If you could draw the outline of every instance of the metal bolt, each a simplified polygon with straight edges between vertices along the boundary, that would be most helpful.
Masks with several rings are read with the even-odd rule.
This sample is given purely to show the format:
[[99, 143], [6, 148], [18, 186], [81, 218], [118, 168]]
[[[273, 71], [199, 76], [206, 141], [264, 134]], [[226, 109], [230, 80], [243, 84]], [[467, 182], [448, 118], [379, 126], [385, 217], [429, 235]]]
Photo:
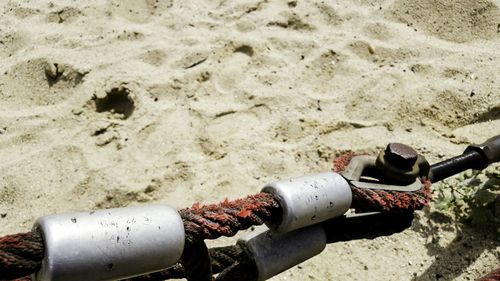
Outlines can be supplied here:
[[408, 169], [412, 167], [417, 161], [418, 153], [414, 149], [407, 145], [399, 143], [391, 143], [387, 145], [385, 152], [385, 158], [388, 163], [402, 169]]

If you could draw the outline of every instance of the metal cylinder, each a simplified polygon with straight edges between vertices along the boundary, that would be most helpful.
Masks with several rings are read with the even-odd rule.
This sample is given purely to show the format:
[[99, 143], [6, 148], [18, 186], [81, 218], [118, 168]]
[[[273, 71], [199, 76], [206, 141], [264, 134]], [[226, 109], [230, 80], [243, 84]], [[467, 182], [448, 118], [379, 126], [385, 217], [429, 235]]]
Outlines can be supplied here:
[[314, 224], [342, 215], [350, 208], [352, 201], [352, 194], [351, 189], [348, 183], [341, 175], [331, 172], [326, 172], [272, 183], [265, 186], [261, 191], [273, 194], [279, 202], [283, 210], [282, 219], [276, 223], [267, 223], [268, 227], [279, 232], [287, 232]]
[[479, 165], [483, 165], [484, 160], [480, 153], [476, 151], [470, 150], [472, 151], [466, 151], [464, 154], [456, 156], [438, 163], [434, 164], [430, 166], [430, 173], [429, 177], [430, 181], [434, 183], [442, 180], [452, 176], [469, 169], [475, 168]]
[[238, 243], [243, 243], [252, 255], [258, 272], [258, 281], [266, 280], [322, 252], [326, 245], [326, 235], [324, 229], [319, 225], [308, 227], [286, 233], [279, 233], [270, 231], [251, 233], [250, 236], [240, 239]]
[[183, 221], [175, 209], [161, 204], [136, 207], [110, 209], [86, 212], [50, 215], [39, 218], [34, 226], [41, 232], [45, 247], [45, 253], [41, 268], [34, 276], [34, 280], [43, 281], [85, 281], [116, 280], [140, 275], [164, 269], [176, 263], [180, 258], [184, 248], [185, 237]]

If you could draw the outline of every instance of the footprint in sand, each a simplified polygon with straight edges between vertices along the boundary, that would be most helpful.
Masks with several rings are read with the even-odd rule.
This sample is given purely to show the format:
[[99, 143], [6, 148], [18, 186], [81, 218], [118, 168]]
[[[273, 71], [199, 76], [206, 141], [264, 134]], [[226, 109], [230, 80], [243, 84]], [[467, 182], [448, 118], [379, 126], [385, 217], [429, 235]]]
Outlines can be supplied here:
[[136, 97], [131, 88], [125, 82], [115, 87], [111, 87], [109, 90], [101, 92], [92, 96], [91, 100], [87, 103], [87, 107], [90, 111], [94, 111], [99, 114], [107, 114], [106, 116], [111, 119], [126, 119], [130, 117], [136, 108], [136, 103], [135, 99]]
[[246, 72], [248, 66], [251, 62], [255, 52], [252, 46], [245, 44], [241, 44], [237, 45], [231, 44], [228, 49], [227, 55], [222, 55], [219, 61], [221, 62], [219, 67], [220, 71], [216, 74], [214, 79], [216, 88], [222, 92], [233, 91], [244, 80], [248, 78], [248, 74]]
[[58, 62], [52, 62], [44, 58], [37, 58], [18, 63], [14, 65], [7, 71], [0, 75], [0, 94], [2, 98], [0, 104], [7, 105], [12, 104], [28, 106], [36, 105], [40, 106], [57, 104], [67, 99], [75, 93], [75, 89], [83, 83], [85, 75], [89, 72], [80, 70], [69, 64]]

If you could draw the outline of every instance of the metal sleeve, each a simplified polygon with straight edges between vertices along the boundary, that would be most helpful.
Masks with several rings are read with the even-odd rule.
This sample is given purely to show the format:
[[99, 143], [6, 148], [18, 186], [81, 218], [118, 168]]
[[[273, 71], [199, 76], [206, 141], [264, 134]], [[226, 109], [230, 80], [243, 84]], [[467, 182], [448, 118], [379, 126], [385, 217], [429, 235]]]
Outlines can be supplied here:
[[248, 237], [240, 239], [238, 243], [243, 243], [252, 255], [258, 271], [258, 281], [266, 280], [322, 252], [326, 245], [326, 235], [324, 229], [318, 225], [304, 228], [287, 233], [276, 233], [269, 230], [259, 234], [259, 232], [252, 234]]
[[314, 224], [342, 215], [350, 208], [352, 201], [352, 196], [351, 189], [348, 183], [341, 175], [332, 172], [328, 172], [301, 177], [283, 181], [276, 182], [266, 185], [261, 191], [273, 194], [279, 202], [283, 210], [283, 215], [281, 221], [276, 224], [267, 224], [269, 228], [279, 232], [287, 232]]
[[183, 222], [176, 210], [170, 207], [161, 205], [143, 206], [102, 210], [87, 212], [59, 214], [45, 216], [37, 220], [34, 227], [39, 229], [42, 235], [45, 246], [45, 253], [41, 268], [34, 276], [34, 280], [41, 281], [83, 281], [118, 280], [164, 269], [176, 263], [183, 252], [185, 237]]

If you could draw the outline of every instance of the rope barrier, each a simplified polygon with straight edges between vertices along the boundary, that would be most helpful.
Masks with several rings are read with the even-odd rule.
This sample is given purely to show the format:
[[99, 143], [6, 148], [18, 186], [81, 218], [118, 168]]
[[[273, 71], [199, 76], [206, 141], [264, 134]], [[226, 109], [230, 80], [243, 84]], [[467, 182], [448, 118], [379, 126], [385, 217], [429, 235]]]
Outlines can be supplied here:
[[[410, 227], [414, 216], [412, 212], [405, 212], [403, 213], [384, 213], [372, 214], [368, 216], [350, 217], [348, 218], [344, 216], [322, 223], [327, 236], [327, 243], [334, 243], [344, 241], [350, 241], [360, 239], [373, 239], [378, 237], [391, 235], [402, 231]], [[238, 243], [232, 246], [221, 247], [209, 249], [210, 258], [214, 274], [219, 273], [216, 279], [218, 281], [228, 281], [232, 280], [249, 281], [256, 280], [256, 266], [251, 256], [242, 244]], [[126, 281], [154, 281], [181, 278], [186, 278], [185, 272], [179, 263], [167, 270], [157, 273], [125, 280]]]
[[[208, 249], [203, 240], [216, 239], [222, 236], [230, 237], [235, 235], [238, 231], [247, 229], [253, 226], [281, 219], [282, 211], [278, 201], [269, 193], [259, 193], [244, 198], [231, 201], [227, 200], [220, 203], [201, 206], [197, 203], [191, 207], [178, 211], [184, 223], [186, 238], [185, 247], [180, 262], [164, 271], [129, 279], [134, 281], [157, 280], [165, 280], [175, 278], [186, 278], [190, 281], [213, 281], [213, 274], [219, 275], [214, 279], [218, 281], [235, 280], [255, 280], [255, 265], [245, 248], [238, 244], [227, 247]], [[352, 187], [353, 201], [351, 207], [360, 212], [382, 212], [381, 216], [387, 216], [383, 219], [333, 219], [322, 224], [326, 231], [328, 243], [366, 238], [371, 239], [401, 231], [410, 226], [414, 210], [418, 210], [429, 204], [431, 198], [430, 181], [423, 177], [421, 189], [411, 192], [367, 189]], [[0, 237], [0, 280], [23, 278], [17, 280], [31, 280], [26, 276], [37, 271], [40, 267], [44, 251], [43, 240], [38, 232], [23, 233]], [[340, 156], [333, 161], [333, 172], [341, 172], [355, 155], [351, 153]], [[498, 272], [489, 279], [481, 279], [481, 281], [500, 280]]]
[[212, 280], [212, 273], [209, 254], [203, 240], [208, 239], [216, 239], [222, 236], [230, 237], [235, 235], [238, 231], [247, 229], [252, 226], [259, 225], [280, 217], [280, 207], [278, 203], [270, 194], [264, 193], [260, 193], [255, 195], [244, 198], [231, 201], [226, 200], [218, 204], [213, 204], [202, 206], [195, 204], [190, 208], [183, 209], [179, 211], [184, 223], [186, 238], [186, 246], [181, 261], [186, 273], [186, 278], [191, 281], [207, 281]]
[[[216, 281], [242, 280], [240, 281], [256, 279], [256, 274], [255, 264], [242, 244], [236, 244], [231, 246], [219, 247], [209, 249], [209, 253], [213, 274], [218, 274]], [[186, 271], [183, 266], [179, 263], [163, 271], [128, 279], [121, 281], [158, 281], [162, 280], [186, 278]]]
[[252, 226], [259, 225], [269, 221], [275, 220], [281, 217], [281, 210], [279, 205], [273, 196], [267, 193], [261, 193], [249, 196], [245, 198], [232, 201], [226, 200], [218, 204], [213, 204], [202, 206], [195, 204], [190, 208], [180, 210], [179, 212], [184, 222], [187, 241], [195, 240], [216, 239], [222, 236], [230, 237], [235, 235], [238, 231], [247, 229]]

